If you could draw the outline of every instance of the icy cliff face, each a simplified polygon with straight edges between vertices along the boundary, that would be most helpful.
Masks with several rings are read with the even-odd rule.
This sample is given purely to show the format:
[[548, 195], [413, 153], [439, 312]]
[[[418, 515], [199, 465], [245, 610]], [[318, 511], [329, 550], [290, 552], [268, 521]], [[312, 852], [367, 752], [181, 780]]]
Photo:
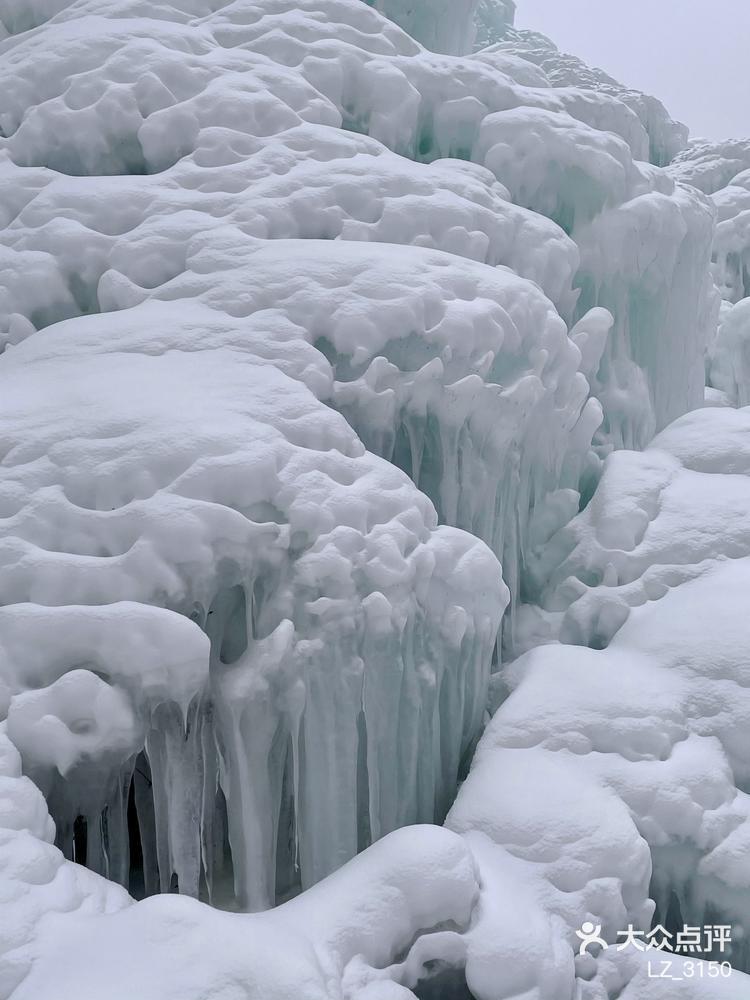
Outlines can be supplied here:
[[[614, 331], [584, 370], [605, 408], [601, 445], [644, 445], [656, 427], [700, 401], [709, 299], [703, 263], [710, 237], [711, 215], [706, 201], [632, 159], [647, 156], [648, 138], [637, 116], [619, 101], [600, 92], [519, 84], [492, 52], [460, 61], [431, 55], [363, 4], [304, 5], [300, 9], [224, 6], [191, 25], [192, 5], [174, 7], [168, 20], [157, 20], [159, 43], [133, 28], [131, 17], [154, 13], [134, 0], [115, 11], [78, 1], [40, 29], [8, 41], [7, 234], [4, 239], [10, 276], [4, 304], [6, 336], [16, 342], [56, 318], [128, 305], [183, 271], [192, 236], [231, 223], [245, 236], [327, 238], [408, 243], [434, 247], [493, 265], [502, 264], [539, 283], [570, 325], [594, 306], [613, 309]], [[53, 37], [66, 38], [50, 72], [46, 68]], [[90, 172], [121, 175], [98, 179], [92, 205]], [[358, 194], [366, 177], [368, 196]]]
[[[437, 524], [433, 506], [394, 467], [366, 453], [346, 423], [278, 369], [227, 349], [149, 354], [118, 348], [101, 355], [32, 360], [7, 354], [2, 446], [9, 468], [2, 550], [4, 604], [10, 604], [2, 640], [13, 685], [8, 713], [9, 735], [53, 802], [59, 846], [70, 853], [76, 816], [99, 830], [99, 813], [122, 816], [136, 756], [145, 744], [154, 796], [138, 810], [148, 885], [158, 877], [164, 892], [175, 874], [181, 891], [197, 896], [202, 875], [210, 897], [228, 859], [213, 856], [221, 824], [226, 821], [235, 891], [240, 902], [256, 910], [275, 900], [275, 878], [309, 885], [391, 828], [445, 814], [463, 755], [482, 720], [492, 648], [506, 598], [497, 563], [480, 542]], [[179, 684], [155, 683], [148, 661], [122, 675], [123, 630], [143, 634], [137, 611], [143, 604], [169, 609], [152, 625], [182, 667], [158, 660], [162, 672], [182, 670]], [[108, 817], [101, 849], [90, 835], [87, 862], [128, 884], [127, 831]], [[43, 731], [56, 716], [61, 737]], [[134, 611], [120, 610], [122, 600], [138, 602]], [[39, 647], [28, 665], [33, 634]], [[52, 757], [38, 759], [40, 741]]]
[[[512, 30], [512, 2], [290, 0], [0, 0], [0, 263], [0, 890], [11, 919], [0, 931], [0, 997], [69, 999], [396, 1000], [433, 990], [484, 1000], [662, 1000], [638, 953], [577, 960], [576, 927], [595, 918], [610, 941], [622, 927], [668, 916], [672, 892], [689, 919], [718, 911], [744, 928], [745, 759], [742, 645], [745, 413], [725, 408], [683, 418], [644, 452], [655, 431], [702, 402], [707, 364], [716, 404], [745, 402], [743, 303], [721, 313], [708, 262], [731, 303], [742, 297], [743, 150], [680, 154], [687, 136], [659, 104], [562, 55], [544, 38]], [[746, 997], [746, 979], [686, 985], [695, 999]], [[720, 660], [700, 610], [723, 599]], [[547, 642], [495, 676], [505, 608], [504, 653]], [[489, 690], [496, 712], [454, 803], [484, 720]], [[189, 896], [232, 909], [261, 910], [307, 889], [268, 914], [225, 914]]]
[[505, 33], [503, 38], [498, 38], [500, 52], [515, 55], [539, 67], [550, 86], [581, 88], [614, 97], [637, 115], [648, 136], [648, 160], [657, 165], [664, 166], [671, 163], [688, 145], [688, 128], [673, 120], [662, 103], [656, 98], [628, 88], [598, 68], [591, 67], [575, 56], [559, 51], [552, 41], [539, 32], [516, 30]]
[[717, 223], [713, 239], [712, 270], [715, 283], [722, 300], [717, 334], [710, 342], [706, 360], [707, 385], [707, 401], [721, 405], [746, 405], [750, 396], [750, 372], [747, 367], [746, 348], [747, 305], [750, 300], [750, 140], [735, 139], [717, 143], [694, 139], [669, 168], [675, 178], [698, 187], [709, 195], [717, 214]]
[[475, 34], [474, 39], [474, 50], [483, 49], [499, 42], [507, 35], [508, 29], [513, 26], [516, 10], [516, 3], [512, 0], [479, 0], [474, 17]]
[[419, 0], [415, 3], [404, 4], [398, 0], [365, 0], [386, 17], [400, 25], [407, 33], [431, 51], [459, 55], [471, 51], [475, 36], [474, 16], [479, 0]]

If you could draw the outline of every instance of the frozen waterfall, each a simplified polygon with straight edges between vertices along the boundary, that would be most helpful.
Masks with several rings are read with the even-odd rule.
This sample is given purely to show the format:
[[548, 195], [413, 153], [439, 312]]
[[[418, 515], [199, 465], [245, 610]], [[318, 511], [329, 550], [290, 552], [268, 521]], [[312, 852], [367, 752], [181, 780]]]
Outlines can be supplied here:
[[[745, 605], [750, 536], [750, 143], [694, 141], [663, 105], [518, 26], [514, 0], [0, 0], [0, 1000], [673, 1000], [642, 952], [615, 948], [622, 929], [732, 924], [734, 942], [703, 957], [730, 975], [693, 976], [690, 956], [672, 955], [688, 1000], [747, 1000], [750, 747]], [[601, 950], [581, 954], [578, 929], [591, 922]]]

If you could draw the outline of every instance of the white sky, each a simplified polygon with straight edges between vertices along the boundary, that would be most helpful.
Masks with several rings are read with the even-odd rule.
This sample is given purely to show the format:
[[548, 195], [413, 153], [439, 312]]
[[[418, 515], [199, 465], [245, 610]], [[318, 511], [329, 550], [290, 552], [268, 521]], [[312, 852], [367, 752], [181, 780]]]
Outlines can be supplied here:
[[673, 116], [689, 125], [692, 135], [713, 138], [750, 136], [750, 0], [517, 0], [516, 26], [545, 32], [561, 50], [576, 54], [589, 64], [599, 66], [622, 83], [660, 98]]

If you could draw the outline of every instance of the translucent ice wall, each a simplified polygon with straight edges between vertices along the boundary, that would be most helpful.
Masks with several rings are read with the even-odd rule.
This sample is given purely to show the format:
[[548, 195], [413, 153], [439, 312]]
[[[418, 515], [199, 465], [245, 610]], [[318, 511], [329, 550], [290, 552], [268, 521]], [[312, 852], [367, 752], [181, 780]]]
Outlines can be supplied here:
[[576, 56], [560, 51], [550, 39], [538, 32], [523, 30], [512, 30], [496, 41], [501, 42], [500, 51], [514, 55], [539, 67], [551, 86], [580, 88], [615, 97], [636, 114], [648, 136], [648, 159], [654, 164], [664, 166], [671, 163], [688, 145], [688, 130], [686, 126], [672, 119], [668, 111], [657, 98], [627, 87], [598, 68], [589, 66]]
[[710, 196], [717, 213], [717, 225], [713, 243], [712, 266], [715, 281], [723, 300], [733, 304], [750, 295], [750, 139], [737, 139], [718, 143], [696, 140], [681, 154], [670, 168], [670, 173], [681, 181], [694, 185]]
[[[259, 909], [298, 881], [307, 886], [389, 830], [446, 813], [462, 759], [482, 720], [493, 644], [506, 599], [498, 565], [484, 545], [452, 528], [437, 527], [434, 509], [400, 471], [366, 453], [349, 426], [296, 381], [243, 353], [206, 348], [153, 355], [135, 350], [34, 359], [4, 356], [3, 450], [9, 465], [2, 549], [4, 617], [0, 629], [10, 687], [8, 733], [54, 809], [59, 847], [73, 857], [78, 817], [87, 822], [86, 862], [104, 874], [129, 884], [127, 801], [133, 773], [148, 768], [142, 803], [136, 800], [146, 889], [176, 884], [189, 895], [226, 893], [228, 877], [241, 904]], [[229, 851], [222, 854], [222, 824]]]
[[670, 173], [684, 183], [692, 184], [707, 194], [715, 207], [717, 219], [712, 252], [712, 270], [717, 297], [721, 297], [720, 315], [714, 322], [706, 359], [707, 401], [727, 405], [746, 405], [750, 391], [750, 372], [747, 367], [746, 329], [747, 305], [750, 295], [750, 139], [737, 139], [721, 142], [694, 140], [670, 167]]
[[[236, 1], [0, 0], [2, 41], [0, 363], [0, 609], [3, 890], [14, 909], [1, 939], [0, 996], [176, 1000], [239, 993], [268, 1000], [393, 1000], [420, 994], [431, 974], [481, 1000], [664, 997], [637, 961], [575, 962], [575, 927], [590, 914], [613, 930], [648, 918], [651, 865], [661, 913], [673, 894], [691, 919], [714, 907], [745, 924], [741, 865], [746, 823], [742, 665], [732, 659], [742, 609], [728, 599], [719, 676], [707, 675], [713, 636], [700, 617], [712, 600], [709, 574], [685, 590], [714, 529], [726, 537], [727, 554], [744, 556], [741, 472], [728, 445], [714, 503], [665, 509], [663, 543], [629, 566], [630, 539], [614, 534], [612, 554], [557, 579], [587, 520], [631, 504], [633, 538], [654, 513], [651, 464], [681, 477], [692, 461], [661, 440], [659, 455], [613, 456], [589, 512], [565, 529], [600, 472], [592, 447], [645, 446], [654, 430], [700, 401], [713, 298], [708, 267], [715, 207], [661, 170], [685, 138], [660, 106], [566, 60], [536, 59], [515, 40], [468, 57], [470, 3], [411, 7], [411, 27], [436, 55], [360, 0]], [[509, 595], [492, 552], [500, 555], [514, 605], [529, 599], [507, 648], [559, 636], [610, 649], [538, 650], [491, 684], [500, 707], [445, 828], [393, 829], [445, 817], [483, 721], [495, 638]], [[335, 870], [334, 876], [264, 916], [225, 915], [185, 896], [256, 910]], [[747, 429], [706, 423], [694, 450], [705, 457]], [[142, 893], [164, 893], [137, 905], [113, 885], [68, 863], [65, 854]], [[711, 1000], [748, 995], [743, 981], [685, 987]], [[663, 648], [685, 617], [696, 621], [673, 659]], [[740, 562], [715, 593], [744, 594]], [[612, 701], [608, 673], [617, 673], [627, 711]], [[684, 560], [675, 547], [682, 535], [699, 547]]]
[[484, 48], [502, 41], [513, 24], [516, 10], [516, 3], [512, 0], [479, 0], [474, 17], [475, 31], [474, 46], [475, 50]]
[[474, 14], [479, 0], [410, 0], [409, 4], [398, 0], [365, 0], [386, 17], [398, 24], [411, 36], [431, 51], [459, 55], [471, 51], [475, 36]]

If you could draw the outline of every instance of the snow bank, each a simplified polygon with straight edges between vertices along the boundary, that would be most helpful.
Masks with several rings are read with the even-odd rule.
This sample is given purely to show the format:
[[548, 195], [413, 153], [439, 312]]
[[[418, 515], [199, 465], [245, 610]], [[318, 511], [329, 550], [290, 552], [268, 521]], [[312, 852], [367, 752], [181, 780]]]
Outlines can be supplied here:
[[[598, 489], [587, 509], [552, 540], [538, 563], [541, 608], [527, 614], [538, 630], [528, 642], [546, 641], [506, 667], [494, 686], [498, 708], [478, 747], [471, 769], [446, 824], [470, 839], [482, 873], [509, 869], [490, 896], [497, 901], [505, 884], [515, 907], [533, 914], [535, 959], [520, 967], [514, 992], [487, 992], [487, 997], [521, 995], [523, 989], [541, 997], [565, 996], [575, 974], [582, 997], [673, 995], [636, 966], [621, 967], [614, 946], [625, 927], [731, 925], [733, 945], [713, 959], [748, 969], [747, 846], [750, 824], [747, 665], [748, 624], [743, 610], [750, 577], [750, 447], [750, 410], [708, 409], [686, 415], [657, 437], [644, 453], [619, 452], [609, 457]], [[525, 948], [525, 924], [514, 916], [501, 949], [493, 919], [504, 919], [490, 903], [474, 929], [490, 953], [486, 980], [467, 963], [467, 983], [479, 997], [502, 954], [517, 955]], [[595, 960], [573, 961], [577, 930], [585, 920], [599, 926], [610, 947]], [[744, 996], [748, 978], [735, 970], [729, 983], [697, 987], [699, 996]]]
[[252, 915], [227, 914], [180, 895], [161, 895], [135, 904], [122, 889], [64, 858], [51, 844], [51, 824], [40, 793], [21, 775], [18, 754], [0, 731], [2, 865], [0, 874], [5, 916], [0, 933], [0, 996], [16, 999], [97, 1000], [139, 997], [143, 1000], [197, 1000], [201, 997], [327, 1000], [331, 997], [365, 997], [382, 1000], [413, 996], [408, 988], [427, 975], [431, 965], [448, 957], [459, 963], [466, 950], [464, 935], [480, 890], [471, 853], [461, 837], [434, 826], [413, 827], [390, 835], [328, 879], [296, 899], [268, 913]]
[[[537, 638], [559, 638], [576, 646], [549, 645], [530, 652], [513, 666], [510, 677], [515, 690], [491, 724], [500, 743], [517, 753], [523, 716], [524, 745], [546, 747], [558, 761], [563, 750], [574, 754], [569, 763], [577, 775], [593, 775], [626, 802], [640, 834], [651, 846], [657, 917], [664, 919], [673, 893], [688, 924], [703, 923], [707, 910], [720, 913], [742, 932], [750, 918], [743, 896], [746, 879], [741, 845], [749, 834], [747, 784], [750, 760], [745, 731], [750, 704], [745, 697], [746, 618], [741, 609], [750, 570], [750, 536], [746, 519], [750, 496], [750, 411], [725, 409], [706, 409], [684, 416], [659, 436], [643, 454], [621, 452], [608, 458], [600, 485], [588, 509], [555, 537], [537, 565], [541, 611], [530, 612], [526, 623], [536, 622]], [[746, 948], [740, 942], [734, 956], [740, 967], [747, 967]], [[609, 691], [608, 674], [615, 669], [618, 684]], [[540, 713], [540, 691], [549, 706]], [[623, 699], [632, 699], [632, 709], [623, 709]]]

